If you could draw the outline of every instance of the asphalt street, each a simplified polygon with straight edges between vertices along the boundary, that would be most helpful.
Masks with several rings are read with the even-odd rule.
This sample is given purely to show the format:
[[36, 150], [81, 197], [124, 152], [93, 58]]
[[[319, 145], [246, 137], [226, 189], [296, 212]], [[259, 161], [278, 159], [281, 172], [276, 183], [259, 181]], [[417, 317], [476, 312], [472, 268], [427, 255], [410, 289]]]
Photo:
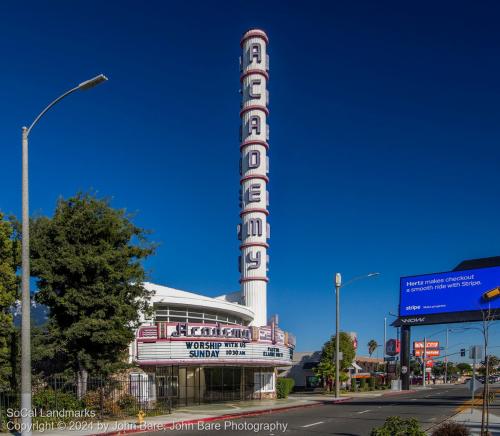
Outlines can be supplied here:
[[313, 436], [328, 435], [361, 436], [369, 435], [373, 427], [382, 425], [387, 417], [396, 415], [405, 418], [414, 417], [427, 429], [441, 422], [456, 413], [456, 409], [469, 399], [469, 393], [464, 385], [454, 386], [433, 386], [428, 389], [411, 393], [368, 398], [356, 398], [344, 403], [323, 405], [258, 416], [225, 421], [216, 421], [208, 423], [192, 424], [190, 427], [164, 431], [184, 436], [217, 435], [249, 436], [254, 435], [309, 435]]

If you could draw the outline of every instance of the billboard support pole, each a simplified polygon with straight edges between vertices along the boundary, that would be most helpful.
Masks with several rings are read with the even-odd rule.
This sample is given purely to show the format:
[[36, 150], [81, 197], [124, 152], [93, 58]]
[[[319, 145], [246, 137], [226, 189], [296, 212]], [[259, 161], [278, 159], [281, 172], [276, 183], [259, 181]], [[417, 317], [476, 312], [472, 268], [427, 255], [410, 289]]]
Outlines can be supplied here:
[[401, 328], [401, 348], [400, 352], [401, 362], [401, 376], [402, 390], [410, 390], [410, 325], [402, 325]]

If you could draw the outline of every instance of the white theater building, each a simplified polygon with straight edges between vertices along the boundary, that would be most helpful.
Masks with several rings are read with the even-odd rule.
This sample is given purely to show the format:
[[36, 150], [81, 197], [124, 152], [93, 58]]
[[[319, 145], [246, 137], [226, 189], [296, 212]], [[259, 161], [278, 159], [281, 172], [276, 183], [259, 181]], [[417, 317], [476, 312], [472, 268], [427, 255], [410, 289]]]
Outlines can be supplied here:
[[278, 327], [276, 317], [269, 321], [267, 310], [268, 257], [267, 253], [270, 228], [268, 221], [268, 194], [267, 189], [269, 169], [267, 155], [269, 147], [268, 104], [269, 100], [267, 88], [269, 59], [267, 52], [268, 37], [262, 30], [252, 29], [245, 33], [241, 41], [240, 76], [242, 100], [240, 110], [241, 123], [240, 136], [240, 223], [237, 228], [240, 245], [239, 269], [240, 273], [240, 291], [214, 298], [145, 282], [145, 287], [152, 292], [153, 313], [137, 330], [136, 339], [130, 347], [130, 362], [136, 364], [142, 371], [131, 375], [151, 387], [145, 395], [157, 398], [170, 397], [176, 405], [216, 401], [275, 397], [277, 368], [291, 365], [295, 338]]

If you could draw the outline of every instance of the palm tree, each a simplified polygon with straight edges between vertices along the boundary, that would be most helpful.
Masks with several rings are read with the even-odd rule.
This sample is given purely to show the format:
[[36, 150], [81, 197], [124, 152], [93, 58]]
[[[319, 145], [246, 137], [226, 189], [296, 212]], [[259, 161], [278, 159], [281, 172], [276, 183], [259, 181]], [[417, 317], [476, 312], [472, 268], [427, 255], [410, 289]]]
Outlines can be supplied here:
[[370, 357], [372, 356], [373, 352], [377, 349], [378, 345], [378, 343], [373, 339], [368, 342], [368, 350]]

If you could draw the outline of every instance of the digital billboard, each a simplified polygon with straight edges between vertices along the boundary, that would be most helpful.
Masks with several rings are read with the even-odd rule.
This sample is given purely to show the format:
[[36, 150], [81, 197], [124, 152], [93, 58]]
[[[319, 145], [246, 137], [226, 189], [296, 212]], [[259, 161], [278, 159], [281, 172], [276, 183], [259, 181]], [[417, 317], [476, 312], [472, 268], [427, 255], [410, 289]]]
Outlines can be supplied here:
[[489, 309], [497, 313], [500, 309], [500, 266], [494, 267], [446, 272], [400, 278], [400, 300], [398, 325], [428, 324], [480, 320], [482, 319], [482, 311]]

